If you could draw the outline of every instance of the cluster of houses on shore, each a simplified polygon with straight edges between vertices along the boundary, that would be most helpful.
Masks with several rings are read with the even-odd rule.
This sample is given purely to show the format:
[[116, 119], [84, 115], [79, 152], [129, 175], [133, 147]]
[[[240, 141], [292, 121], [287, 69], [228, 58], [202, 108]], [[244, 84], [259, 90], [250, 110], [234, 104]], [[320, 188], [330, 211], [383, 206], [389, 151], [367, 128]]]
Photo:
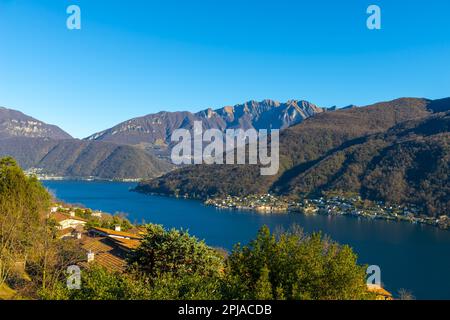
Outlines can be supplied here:
[[358, 196], [349, 197], [337, 196], [323, 197], [317, 199], [305, 200], [298, 206], [305, 208], [313, 209], [315, 213], [331, 215], [346, 215], [376, 219], [403, 221], [413, 223], [424, 224], [438, 227], [442, 229], [450, 229], [450, 219], [448, 215], [441, 215], [437, 217], [433, 217], [422, 214], [420, 209], [413, 205], [389, 205], [379, 201], [374, 202], [370, 201], [364, 201]]
[[300, 201], [291, 200], [285, 197], [280, 197], [269, 194], [262, 195], [252, 195], [241, 197], [235, 196], [231, 196], [211, 198], [205, 201], [205, 205], [210, 205], [220, 209], [244, 210], [255, 211], [263, 213], [277, 213], [298, 212], [308, 215], [315, 214], [338, 215], [346, 215], [376, 219], [404, 221], [435, 226], [444, 229], [450, 229], [450, 219], [448, 215], [441, 215], [437, 217], [432, 217], [421, 214], [421, 210], [413, 205], [406, 206], [392, 205], [387, 205], [380, 201], [376, 202], [362, 200], [360, 196], [354, 196], [346, 197], [337, 195], [312, 199], [304, 199]]
[[217, 208], [223, 209], [244, 210], [255, 211], [263, 213], [284, 213], [288, 212], [289, 208], [289, 202], [279, 197], [274, 196], [270, 194], [265, 194], [263, 195], [251, 195], [242, 197], [234, 196], [227, 196], [223, 198], [212, 198], [205, 201], [205, 204], [208, 205], [214, 206]]

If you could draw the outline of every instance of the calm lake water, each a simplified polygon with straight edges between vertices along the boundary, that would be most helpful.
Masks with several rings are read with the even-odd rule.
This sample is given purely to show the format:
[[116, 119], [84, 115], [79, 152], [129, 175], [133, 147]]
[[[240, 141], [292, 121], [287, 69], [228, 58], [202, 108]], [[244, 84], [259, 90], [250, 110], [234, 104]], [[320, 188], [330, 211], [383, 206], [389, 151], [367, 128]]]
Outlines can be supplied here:
[[68, 203], [80, 204], [93, 209], [111, 213], [121, 212], [126, 213], [132, 222], [148, 222], [162, 224], [166, 227], [171, 227], [188, 229], [190, 233], [206, 241], [209, 245], [231, 249], [236, 242], [246, 243], [253, 238], [260, 226], [267, 225], [273, 230], [278, 227], [287, 228], [293, 224], [298, 224], [307, 232], [321, 231], [341, 243], [351, 245], [358, 254], [360, 263], [380, 266], [384, 286], [395, 295], [401, 287], [410, 290], [417, 299], [450, 299], [450, 232], [427, 226], [350, 217], [306, 216], [298, 214], [276, 215], [262, 215], [249, 212], [236, 212], [208, 207], [197, 201], [145, 195], [128, 191], [136, 185], [132, 183], [65, 181], [45, 181], [45, 185], [58, 198]]

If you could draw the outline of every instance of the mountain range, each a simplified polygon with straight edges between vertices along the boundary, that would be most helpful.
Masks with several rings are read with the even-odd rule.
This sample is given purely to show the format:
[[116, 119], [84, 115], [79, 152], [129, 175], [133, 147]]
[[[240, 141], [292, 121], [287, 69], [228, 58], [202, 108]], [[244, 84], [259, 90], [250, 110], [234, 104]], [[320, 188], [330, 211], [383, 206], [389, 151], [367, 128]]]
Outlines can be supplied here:
[[0, 108], [0, 156], [13, 156], [24, 169], [34, 169], [42, 174], [78, 178], [86, 178], [91, 177], [105, 179], [139, 179], [144, 177], [148, 178], [158, 176], [172, 168], [170, 164], [136, 147], [116, 144], [110, 142], [84, 141], [73, 138], [57, 126], [47, 124], [15, 110]]
[[[319, 195], [327, 191], [357, 192], [365, 198], [393, 203], [412, 203], [423, 207], [426, 213], [435, 216], [449, 212], [449, 148], [450, 142], [449, 125], [450, 99], [433, 100], [420, 98], [403, 98], [362, 107], [353, 106], [324, 109], [306, 101], [292, 100], [282, 103], [271, 100], [254, 101], [214, 110], [210, 109], [195, 113], [187, 112], [163, 112], [129, 120], [82, 140], [75, 139], [58, 127], [50, 125], [14, 110], [0, 108], [0, 156], [14, 156], [24, 169], [33, 169], [45, 174], [75, 178], [126, 179], [144, 179], [137, 188], [139, 192], [184, 195], [202, 199], [217, 195], [241, 195], [271, 193], [293, 197]], [[192, 129], [194, 121], [202, 121], [204, 127], [222, 130], [238, 128], [246, 129], [277, 128], [282, 129], [280, 136], [280, 170], [276, 176], [260, 176], [260, 165], [199, 165], [176, 168], [163, 158], [170, 152], [170, 136], [173, 130], [180, 128]]]
[[195, 121], [202, 121], [204, 129], [215, 128], [223, 131], [230, 128], [270, 128], [283, 129], [299, 123], [309, 117], [324, 111], [324, 110], [306, 101], [293, 100], [283, 103], [269, 100], [259, 102], [253, 101], [215, 110], [207, 109], [197, 113], [185, 112], [161, 112], [129, 120], [82, 140], [74, 139], [67, 133], [56, 126], [47, 124], [15, 110], [0, 108], [0, 156], [12, 156], [17, 159], [21, 166], [26, 169], [34, 169], [45, 174], [77, 178], [91, 177], [105, 179], [143, 179], [155, 177], [171, 170], [173, 167], [167, 157], [170, 152], [170, 135], [176, 128], [192, 129]]
[[251, 101], [233, 106], [228, 106], [215, 110], [211, 108], [196, 113], [186, 112], [161, 112], [125, 121], [111, 128], [90, 136], [85, 140], [96, 141], [105, 141], [123, 144], [137, 145], [154, 153], [167, 155], [171, 145], [170, 136], [175, 129], [192, 129], [195, 121], [201, 121], [204, 129], [218, 129], [222, 131], [239, 128], [247, 130], [251, 128], [260, 129], [284, 129], [301, 122], [306, 119], [325, 110], [307, 101], [292, 100], [282, 103], [271, 100], [264, 100], [260, 102]]
[[276, 176], [260, 176], [260, 165], [203, 165], [189, 166], [172, 171], [161, 177], [140, 183], [136, 190], [146, 193], [157, 193], [183, 195], [202, 199], [217, 195], [239, 195], [271, 193], [296, 197], [320, 194], [325, 191], [358, 192], [366, 198], [394, 203], [412, 203], [424, 208], [429, 215], [447, 214], [450, 208], [449, 197], [449, 146], [450, 142], [449, 121], [450, 99], [435, 100], [411, 98], [404, 98], [363, 107], [355, 107], [320, 113], [281, 132], [280, 139], [280, 156], [281, 168]]

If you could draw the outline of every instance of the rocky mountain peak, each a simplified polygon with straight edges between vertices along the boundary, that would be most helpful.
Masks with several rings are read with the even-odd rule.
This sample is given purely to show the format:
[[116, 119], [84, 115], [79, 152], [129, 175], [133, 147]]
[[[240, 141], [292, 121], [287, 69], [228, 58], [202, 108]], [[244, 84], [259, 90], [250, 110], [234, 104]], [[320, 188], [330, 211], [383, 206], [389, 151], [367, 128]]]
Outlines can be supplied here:
[[63, 139], [68, 139], [72, 138], [69, 134], [65, 132], [57, 126], [47, 124], [41, 121], [37, 120], [18, 111], [10, 109], [4, 107], [0, 107], [0, 138], [19, 137], [40, 138]]
[[[250, 128], [263, 129], [283, 129], [299, 123], [307, 118], [323, 111], [322, 109], [306, 101], [291, 100], [284, 103], [268, 99], [259, 102], [254, 100], [217, 109], [209, 108], [196, 113], [186, 112], [167, 112], [147, 115], [142, 117], [129, 120], [87, 138], [89, 140], [96, 140], [109, 141], [122, 144], [143, 145], [150, 148], [158, 142], [163, 141], [165, 145], [170, 145], [170, 138], [173, 131], [180, 128], [192, 129], [194, 121], [202, 121], [205, 128], [212, 128], [221, 130], [241, 128], [246, 130]], [[161, 142], [156, 147], [160, 149]]]

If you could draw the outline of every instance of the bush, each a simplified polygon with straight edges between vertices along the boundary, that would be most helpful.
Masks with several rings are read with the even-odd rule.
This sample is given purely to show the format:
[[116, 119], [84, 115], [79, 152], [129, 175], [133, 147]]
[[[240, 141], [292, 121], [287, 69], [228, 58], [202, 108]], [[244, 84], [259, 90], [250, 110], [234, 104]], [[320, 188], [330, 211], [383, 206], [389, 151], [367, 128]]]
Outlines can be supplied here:
[[131, 255], [129, 259], [129, 264], [138, 271], [143, 273], [152, 278], [156, 278], [162, 275], [169, 274], [179, 277], [190, 275], [209, 276], [218, 275], [223, 267], [223, 258], [216, 251], [209, 247], [203, 242], [194, 237], [190, 236], [188, 232], [182, 230], [180, 231], [174, 229], [170, 230], [165, 230], [161, 225], [146, 225], [147, 232], [140, 246]]
[[277, 236], [271, 234], [267, 227], [263, 227], [259, 232], [255, 240], [251, 241], [249, 245], [242, 247], [238, 245], [228, 259], [226, 269], [226, 278], [224, 296], [229, 299], [323, 299], [329, 300], [342, 299], [361, 299], [368, 298], [365, 280], [365, 267], [357, 265], [357, 257], [349, 246], [341, 246], [325, 238], [319, 233], [308, 236], [298, 229], [283, 233]]

